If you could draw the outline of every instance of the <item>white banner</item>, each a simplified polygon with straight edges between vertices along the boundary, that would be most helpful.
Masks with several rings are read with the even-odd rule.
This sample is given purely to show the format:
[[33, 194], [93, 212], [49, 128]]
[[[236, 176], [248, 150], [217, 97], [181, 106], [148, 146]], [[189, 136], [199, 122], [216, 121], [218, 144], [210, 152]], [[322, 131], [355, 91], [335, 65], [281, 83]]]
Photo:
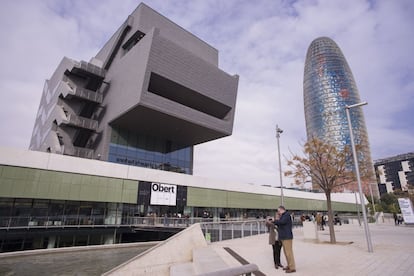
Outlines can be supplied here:
[[151, 195], [150, 204], [153, 205], [159, 205], [176, 206], [176, 202], [177, 186], [175, 185], [156, 183], [152, 183], [151, 186]]
[[412, 204], [410, 199], [408, 198], [398, 198], [399, 205], [404, 219], [404, 222], [410, 224], [414, 223], [414, 213]]

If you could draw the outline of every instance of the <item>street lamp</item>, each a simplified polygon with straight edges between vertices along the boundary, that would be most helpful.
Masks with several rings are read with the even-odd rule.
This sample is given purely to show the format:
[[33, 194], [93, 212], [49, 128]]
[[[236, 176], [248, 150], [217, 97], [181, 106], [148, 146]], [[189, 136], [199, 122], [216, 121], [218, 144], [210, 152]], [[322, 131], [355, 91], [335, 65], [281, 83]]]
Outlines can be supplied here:
[[284, 131], [277, 126], [279, 125], [276, 125], [276, 134], [278, 151], [279, 169], [280, 178], [280, 182], [281, 200], [281, 205], [284, 206], [284, 200], [283, 185], [283, 181], [282, 170], [281, 161], [280, 146], [279, 137], [280, 139], [280, 134], [284, 133], [282, 132]]
[[360, 198], [360, 202], [363, 215], [365, 235], [366, 237], [368, 248], [368, 252], [373, 252], [373, 250], [371, 238], [368, 223], [366, 209], [364, 203], [364, 198], [362, 190], [361, 180], [360, 175], [358, 161], [355, 144], [353, 135], [352, 124], [350, 117], [350, 109], [353, 108], [360, 107], [369, 104], [366, 102], [363, 102], [355, 104], [347, 106], [346, 107], [346, 113], [348, 124], [350, 135], [351, 144], [354, 162], [355, 169], [358, 185]]

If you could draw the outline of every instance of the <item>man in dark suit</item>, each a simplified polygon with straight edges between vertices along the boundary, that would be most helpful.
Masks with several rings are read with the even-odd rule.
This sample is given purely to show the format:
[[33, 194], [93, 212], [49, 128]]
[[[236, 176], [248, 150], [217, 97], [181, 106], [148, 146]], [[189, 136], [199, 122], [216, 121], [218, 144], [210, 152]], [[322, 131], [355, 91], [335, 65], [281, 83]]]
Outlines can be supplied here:
[[295, 262], [294, 258], [293, 247], [292, 219], [290, 215], [286, 210], [284, 206], [279, 206], [278, 211], [280, 218], [279, 220], [274, 220], [274, 224], [278, 226], [279, 241], [281, 239], [283, 249], [288, 265], [284, 270], [288, 273], [292, 273], [296, 272]]

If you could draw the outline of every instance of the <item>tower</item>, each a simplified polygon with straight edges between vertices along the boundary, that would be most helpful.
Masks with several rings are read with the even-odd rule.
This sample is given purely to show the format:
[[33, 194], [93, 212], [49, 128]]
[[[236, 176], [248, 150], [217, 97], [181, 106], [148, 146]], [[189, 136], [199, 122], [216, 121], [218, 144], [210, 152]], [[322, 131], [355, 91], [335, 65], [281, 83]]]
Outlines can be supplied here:
[[[343, 150], [347, 146], [351, 146], [350, 136], [345, 109], [347, 105], [355, 104], [360, 102], [360, 97], [356, 84], [349, 66], [341, 50], [338, 46], [332, 39], [325, 37], [321, 37], [314, 40], [309, 47], [307, 52], [305, 65], [303, 86], [304, 90], [304, 101], [306, 128], [308, 140], [314, 137], [333, 145], [339, 150]], [[365, 183], [364, 192], [368, 194], [370, 184], [374, 195], [378, 196], [378, 187], [374, 182], [375, 180], [366, 127], [363, 113], [361, 108], [355, 108], [350, 110], [351, 120], [355, 138], [355, 144], [359, 145], [358, 154], [358, 161], [372, 172], [372, 180]]]

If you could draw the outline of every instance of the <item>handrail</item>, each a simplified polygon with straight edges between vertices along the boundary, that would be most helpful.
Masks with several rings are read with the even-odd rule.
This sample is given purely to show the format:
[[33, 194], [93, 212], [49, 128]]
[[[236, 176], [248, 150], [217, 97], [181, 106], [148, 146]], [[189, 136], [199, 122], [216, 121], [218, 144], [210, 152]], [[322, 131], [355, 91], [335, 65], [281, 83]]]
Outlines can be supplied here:
[[[183, 228], [184, 228], [196, 223], [200, 223], [206, 227], [214, 227], [219, 222], [213, 222], [211, 218], [185, 217], [180, 218], [176, 217], [131, 216], [123, 217], [119, 215], [80, 215], [62, 215], [40, 216], [30, 215], [32, 216], [14, 216], [0, 217], [0, 230], [5, 229], [55, 228], [74, 227], [103, 227], [114, 226], [145, 227]], [[239, 225], [245, 221], [232, 220], [230, 221], [221, 221], [223, 230], [227, 229], [228, 225]], [[248, 223], [258, 223], [256, 220], [249, 220]]]
[[237, 238], [242, 238], [246, 236], [250, 236], [262, 234], [268, 231], [264, 224], [265, 220], [261, 219], [257, 220], [237, 221], [215, 222], [200, 223], [200, 226], [205, 236], [207, 241], [211, 242], [215, 242], [219, 241], [232, 239]]
[[75, 114], [70, 113], [67, 117], [69, 123], [75, 126], [77, 126], [83, 128], [94, 130], [96, 131], [98, 128], [98, 121], [80, 116]]
[[233, 220], [219, 221], [203, 222], [200, 223], [204, 224], [227, 224], [240, 223], [244, 223], [261, 222], [265, 222], [265, 220], [263, 219], [252, 219], [250, 220]]
[[63, 82], [64, 83], [68, 86], [70, 91], [68, 94], [74, 95], [94, 102], [101, 103], [102, 103], [103, 99], [103, 94], [97, 91], [90, 90], [86, 88], [82, 87], [81, 87], [72, 80], [70, 78], [66, 78]]

